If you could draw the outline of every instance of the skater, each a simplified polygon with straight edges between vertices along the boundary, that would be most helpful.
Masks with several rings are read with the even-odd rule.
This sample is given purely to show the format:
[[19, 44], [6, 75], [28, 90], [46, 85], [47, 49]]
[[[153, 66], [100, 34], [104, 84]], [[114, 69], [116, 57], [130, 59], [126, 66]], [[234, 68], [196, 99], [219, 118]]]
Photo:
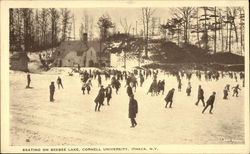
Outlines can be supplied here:
[[53, 102], [54, 100], [54, 95], [55, 89], [54, 82], [51, 82], [51, 85], [49, 86], [50, 92], [50, 102]]
[[178, 90], [180, 93], [182, 85], [181, 80], [179, 77], [178, 82]]
[[98, 87], [100, 87], [102, 83], [102, 80], [100, 74], [98, 74]]
[[170, 101], [170, 105], [169, 108], [172, 108], [173, 97], [175, 89], [173, 87], [168, 93], [166, 97], [165, 98], [166, 103], [165, 107], [166, 109], [168, 104]]
[[129, 117], [131, 121], [131, 128], [135, 127], [137, 124], [136, 119], [135, 121], [136, 115], [138, 112], [138, 105], [137, 100], [134, 99], [134, 95], [132, 95], [134, 94], [130, 95], [129, 108]]
[[84, 82], [81, 89], [82, 90], [82, 94], [85, 95], [86, 84]]
[[127, 91], [128, 96], [130, 97], [133, 93], [132, 86], [131, 88], [130, 84], [128, 84]]
[[86, 84], [87, 92], [89, 95], [92, 85], [91, 79], [89, 79]]
[[60, 77], [58, 76], [57, 80], [58, 88], [59, 89], [60, 89], [60, 85], [63, 89], [62, 81]]
[[26, 88], [30, 88], [31, 78], [29, 72], [27, 75], [27, 84]]
[[227, 85], [226, 85], [223, 91], [224, 94], [223, 99], [229, 99], [227, 98], [228, 94], [228, 90]]
[[187, 96], [190, 96], [192, 87], [191, 88], [191, 84], [192, 83], [188, 82], [188, 86], [186, 90]]
[[202, 88], [201, 89], [201, 85], [199, 85], [198, 92], [198, 99], [196, 103], [195, 104], [197, 107], [200, 100], [201, 100], [203, 104], [203, 107], [205, 107], [204, 96], [204, 92]]
[[111, 105], [109, 104], [111, 97], [112, 99], [112, 90], [111, 85], [110, 83], [106, 89], [105, 89], [107, 101], [107, 105]]
[[104, 92], [106, 91], [104, 90], [103, 86], [101, 86], [101, 89], [100, 89], [98, 94], [94, 101], [96, 104], [95, 108], [95, 112], [98, 111], [100, 112], [100, 109], [101, 105], [105, 105], [102, 103], [104, 102], [105, 94]]
[[233, 95], [232, 95], [233, 97], [236, 93], [236, 97], [238, 97], [238, 90], [242, 90], [239, 88], [239, 84], [238, 84], [234, 87], [232, 87], [233, 91]]
[[118, 94], [119, 89], [121, 85], [122, 84], [118, 81], [120, 80], [116, 80], [114, 85], [116, 90], [116, 94]]
[[144, 80], [145, 80], [142, 74], [140, 74], [140, 87], [142, 87]]
[[209, 106], [210, 106], [210, 110], [209, 113], [212, 114], [213, 105], [215, 100], [215, 96], [216, 94], [214, 91], [213, 93], [209, 98], [206, 103], [206, 105], [202, 112], [202, 115], [208, 107]]

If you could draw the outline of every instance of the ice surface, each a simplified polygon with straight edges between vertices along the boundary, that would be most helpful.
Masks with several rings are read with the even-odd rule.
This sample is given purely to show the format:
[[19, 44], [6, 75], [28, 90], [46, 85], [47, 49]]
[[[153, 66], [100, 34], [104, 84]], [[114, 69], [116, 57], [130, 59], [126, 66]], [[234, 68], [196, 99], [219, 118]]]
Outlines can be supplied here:
[[[229, 100], [223, 100], [223, 90], [226, 84], [233, 86], [237, 84], [234, 79], [225, 78], [215, 81], [205, 82], [202, 77], [202, 81], [198, 81], [195, 76], [191, 79], [192, 87], [191, 97], [187, 97], [185, 91], [187, 84], [187, 79], [182, 79], [183, 87], [181, 92], [177, 91], [177, 82], [175, 77], [164, 75], [160, 75], [157, 79], [165, 79], [165, 95], [155, 96], [145, 95], [153, 78], [148, 78], [145, 82], [143, 86], [138, 88], [134, 96], [138, 100], [139, 111], [136, 118], [138, 125], [134, 128], [130, 128], [130, 120], [128, 117], [128, 103], [129, 99], [126, 93], [125, 82], [123, 81], [118, 96], [114, 91], [110, 102], [111, 106], [106, 105], [106, 98], [104, 104], [101, 108], [101, 112], [94, 112], [95, 105], [94, 100], [98, 92], [97, 81], [93, 80], [93, 87], [89, 95], [83, 95], [81, 89], [81, 84], [79, 75], [67, 76], [67, 69], [58, 70], [39, 74], [31, 74], [31, 85], [34, 89], [25, 89], [26, 83], [26, 73], [10, 71], [10, 133], [11, 145], [115, 145], [148, 145], [158, 144], [162, 145], [169, 144], [240, 144], [244, 143], [244, 89], [240, 85], [241, 90], [238, 97], [232, 97], [232, 89], [229, 94]], [[201, 83], [205, 93], [205, 99], [206, 101], [213, 91], [217, 93], [214, 106], [213, 115], [209, 115], [208, 110], [204, 114], [200, 114], [203, 108], [201, 102], [198, 107], [193, 104], [196, 103], [198, 87]], [[60, 74], [64, 88], [59, 90], [56, 86], [55, 103], [49, 102], [49, 85], [51, 81], [55, 81]], [[164, 108], [165, 104], [164, 99], [168, 90], [172, 88], [176, 88], [173, 105], [172, 109]], [[104, 82], [104, 87], [111, 81], [105, 81], [104, 76], [101, 77]], [[242, 85], [242, 81], [238, 81], [238, 84]]]

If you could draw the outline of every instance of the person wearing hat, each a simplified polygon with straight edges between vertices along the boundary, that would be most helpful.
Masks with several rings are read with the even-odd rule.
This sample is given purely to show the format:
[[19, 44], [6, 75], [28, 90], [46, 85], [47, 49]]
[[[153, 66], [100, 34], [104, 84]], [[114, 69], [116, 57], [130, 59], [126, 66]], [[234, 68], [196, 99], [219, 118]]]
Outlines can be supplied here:
[[172, 108], [173, 97], [175, 89], [173, 87], [168, 93], [166, 97], [165, 98], [166, 103], [165, 107], [166, 109], [168, 104], [170, 101], [170, 105], [169, 108]]
[[136, 115], [138, 112], [138, 104], [136, 99], [134, 99], [134, 95], [132, 94], [130, 95], [129, 108], [129, 117], [131, 121], [131, 128], [136, 126], [137, 124], [136, 119], [135, 121]]
[[100, 111], [100, 109], [101, 105], [105, 105], [103, 104], [105, 96], [105, 95], [104, 91], [105, 92], [104, 88], [103, 87], [102, 85], [97, 96], [94, 101], [96, 103], [95, 110], [96, 112], [97, 110]]
[[127, 91], [128, 96], [131, 97], [129, 96], [133, 95], [132, 86], [131, 88], [130, 84], [128, 84]]
[[209, 98], [206, 103], [206, 105], [203, 110], [202, 113], [203, 114], [208, 107], [209, 106], [210, 106], [210, 110], [209, 113], [212, 114], [213, 104], [214, 104], [216, 92], [213, 92], [213, 93]]
[[54, 100], [54, 95], [55, 89], [54, 82], [51, 82], [50, 87], [49, 85], [50, 93], [50, 102], [53, 102]]
[[111, 97], [112, 99], [112, 90], [111, 85], [110, 83], [106, 89], [105, 89], [107, 101], [107, 105], [111, 105], [109, 104]]
[[197, 107], [200, 100], [201, 100], [203, 104], [203, 107], [205, 107], [204, 96], [204, 92], [202, 88], [201, 89], [201, 85], [199, 85], [198, 92], [198, 99], [196, 103], [195, 104]]

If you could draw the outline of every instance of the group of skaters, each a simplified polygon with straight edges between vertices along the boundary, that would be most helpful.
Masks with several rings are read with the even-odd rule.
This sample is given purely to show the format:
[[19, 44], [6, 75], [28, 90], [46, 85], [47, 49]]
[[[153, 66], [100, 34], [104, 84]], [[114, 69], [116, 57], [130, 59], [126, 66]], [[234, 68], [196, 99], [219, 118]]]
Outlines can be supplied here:
[[[149, 78], [153, 79], [153, 80], [146, 94], [151, 93], [151, 96], [156, 96], [160, 94], [160, 93], [164, 94], [165, 88], [165, 80], [157, 80], [158, 74], [158, 70], [152, 70], [148, 69], [144, 70], [140, 69], [136, 69], [132, 72], [116, 70], [115, 69], [111, 70], [110, 69], [105, 71], [94, 70], [84, 71], [80, 70], [78, 71], [82, 85], [82, 93], [84, 96], [87, 89], [87, 94], [90, 94], [91, 89], [92, 85], [92, 80], [97, 80], [98, 86], [100, 88], [96, 97], [94, 100], [95, 104], [95, 112], [100, 112], [106, 98], [107, 105], [110, 105], [110, 101], [112, 97], [112, 92], [114, 88], [117, 96], [121, 87], [121, 82], [125, 82], [126, 91], [129, 98], [129, 117], [131, 120], [131, 127], [136, 127], [137, 123], [135, 119], [138, 112], [138, 104], [134, 94], [138, 85], [138, 77], [140, 82], [139, 86], [142, 87], [144, 82]], [[187, 96], [191, 96], [192, 87], [191, 84], [192, 72], [178, 71], [172, 71], [163, 73], [168, 76], [174, 76], [177, 78], [177, 82], [178, 92], [181, 92], [182, 88], [182, 79], [186, 77], [188, 81], [186, 91]], [[205, 103], [204, 96], [204, 91], [200, 84], [198, 87], [198, 95], [197, 102], [194, 104], [198, 106], [200, 100], [204, 108], [203, 108], [202, 112], [203, 114], [210, 105], [210, 109], [209, 113], [212, 114], [213, 106], [215, 100], [216, 92], [213, 91], [212, 93]], [[216, 71], [204, 71], [204, 77], [206, 81], [217, 80], [221, 77], [222, 78], [228, 75], [231, 79], [235, 79], [236, 82], [238, 82], [236, 73], [228, 72], [229, 73], [222, 72], [220, 73]], [[175, 92], [175, 88], [171, 88], [164, 99], [166, 103], [164, 108], [172, 108], [173, 101], [173, 97]], [[53, 81], [49, 86], [50, 94], [50, 101], [53, 102], [54, 100], [55, 86]], [[224, 95], [222, 99], [228, 99], [228, 94], [230, 91], [230, 86], [228, 83], [223, 90]], [[235, 85], [237, 86], [232, 87], [233, 91], [232, 96], [238, 97], [239, 91], [239, 84]], [[63, 88], [62, 80], [58, 75], [57, 81], [58, 89]], [[110, 80], [111, 82], [105, 88], [103, 85], [102, 77], [103, 75], [106, 81]], [[198, 79], [201, 80], [203, 74], [199, 71], [196, 71], [195, 74]], [[27, 87], [30, 87], [31, 78], [29, 72], [27, 75]], [[244, 87], [244, 72], [240, 72], [240, 79], [243, 80], [243, 84], [242, 87]]]

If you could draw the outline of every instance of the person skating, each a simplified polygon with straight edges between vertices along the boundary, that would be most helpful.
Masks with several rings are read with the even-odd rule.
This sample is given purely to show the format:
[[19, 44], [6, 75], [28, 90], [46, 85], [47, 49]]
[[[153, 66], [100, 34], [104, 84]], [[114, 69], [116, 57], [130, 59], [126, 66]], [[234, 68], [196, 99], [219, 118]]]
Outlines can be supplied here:
[[58, 89], [60, 89], [60, 85], [62, 89], [63, 88], [62, 81], [60, 77], [58, 75], [57, 81]]
[[205, 107], [204, 96], [204, 92], [202, 88], [201, 89], [201, 85], [199, 85], [198, 92], [198, 99], [196, 103], [194, 104], [198, 106], [198, 104], [201, 99], [202, 102], [204, 107]]
[[188, 86], [186, 90], [187, 96], [190, 96], [192, 87], [191, 88], [191, 84], [192, 83], [188, 82]]
[[50, 87], [49, 85], [50, 93], [50, 102], [53, 102], [54, 100], [54, 95], [55, 89], [54, 82], [51, 82]]
[[228, 96], [228, 89], [227, 85], [226, 85], [223, 91], [224, 94], [223, 99], [229, 99], [227, 98]]
[[82, 94], [85, 95], [86, 85], [84, 82], [81, 89], [82, 90]]
[[166, 109], [169, 102], [170, 102], [169, 108], [172, 108], [173, 98], [174, 93], [175, 89], [173, 87], [168, 93], [166, 97], [165, 96], [165, 100], [166, 104], [165, 107]]
[[209, 113], [212, 114], [213, 105], [215, 100], [215, 96], [216, 94], [214, 91], [213, 93], [209, 98], [206, 103], [206, 105], [203, 110], [202, 113], [202, 115], [209, 106], [210, 106], [210, 110]]
[[128, 96], [131, 97], [129, 96], [133, 94], [132, 86], [131, 88], [130, 84], [128, 84], [127, 91]]
[[138, 104], [136, 99], [134, 99], [134, 95], [132, 94], [130, 95], [129, 108], [129, 117], [131, 121], [131, 127], [135, 127], [137, 124], [136, 119], [135, 121], [136, 115], [138, 112]]
[[181, 80], [179, 77], [178, 82], [178, 90], [180, 93], [182, 85]]
[[233, 91], [233, 95], [232, 95], [233, 97], [236, 93], [236, 97], [238, 97], [238, 90], [242, 90], [239, 88], [239, 84], [238, 84], [234, 87], [232, 87]]
[[105, 95], [104, 91], [105, 92], [104, 88], [103, 87], [102, 85], [97, 96], [94, 101], [96, 103], [95, 110], [96, 111], [100, 111], [100, 107], [105, 104], [103, 104], [105, 96]]
[[111, 97], [112, 99], [112, 89], [110, 83], [106, 89], [105, 88], [106, 92], [107, 104], [107, 105], [111, 105], [109, 104]]
[[30, 88], [31, 78], [29, 72], [27, 75], [27, 84], [26, 88]]
[[118, 94], [119, 89], [121, 86], [121, 84], [118, 79], [117, 81], [116, 79], [115, 84], [116, 94]]
[[98, 87], [100, 87], [102, 83], [101, 75], [99, 73], [98, 75]]

